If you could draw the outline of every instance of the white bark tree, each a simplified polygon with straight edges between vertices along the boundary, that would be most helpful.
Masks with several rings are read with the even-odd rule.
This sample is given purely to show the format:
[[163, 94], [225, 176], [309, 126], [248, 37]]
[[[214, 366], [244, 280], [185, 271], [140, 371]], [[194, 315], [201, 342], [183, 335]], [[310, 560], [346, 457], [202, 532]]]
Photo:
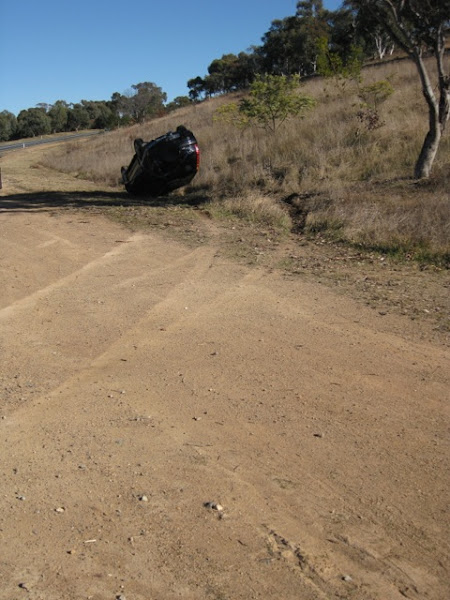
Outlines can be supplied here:
[[[421, 80], [422, 92], [428, 108], [429, 127], [415, 166], [414, 174], [417, 179], [428, 178], [439, 147], [440, 141], [450, 115], [450, 71], [444, 60], [446, 36], [450, 22], [450, 0], [351, 0], [351, 4], [357, 9], [363, 9], [371, 14], [386, 31], [393, 41], [407, 53], [415, 63]], [[424, 59], [426, 53], [431, 53], [436, 61], [438, 77], [436, 94], [431, 76]]]
[[395, 46], [390, 38], [383, 29], [378, 29], [380, 30], [374, 31], [373, 36], [378, 58], [382, 60], [387, 53], [392, 54], [394, 50]]

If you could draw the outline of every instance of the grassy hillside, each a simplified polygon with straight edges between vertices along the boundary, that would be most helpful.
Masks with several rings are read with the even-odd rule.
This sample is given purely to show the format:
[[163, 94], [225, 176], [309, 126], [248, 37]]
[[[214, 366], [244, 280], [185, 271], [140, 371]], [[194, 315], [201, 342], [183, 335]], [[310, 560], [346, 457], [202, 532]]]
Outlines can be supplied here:
[[450, 137], [446, 131], [430, 180], [419, 182], [412, 180], [413, 168], [427, 129], [428, 115], [415, 65], [408, 61], [396, 61], [364, 69], [362, 86], [378, 81], [389, 81], [395, 92], [378, 107], [379, 121], [375, 123], [366, 115], [361, 116], [361, 101], [356, 83], [316, 78], [303, 84], [302, 92], [315, 98], [317, 106], [303, 118], [291, 120], [273, 136], [258, 128], [243, 129], [214, 120], [214, 113], [221, 104], [240, 99], [232, 96], [213, 99], [196, 106], [182, 109], [155, 121], [110, 133], [84, 142], [63, 145], [45, 155], [46, 166], [94, 180], [101, 186], [116, 186], [120, 190], [120, 167], [128, 164], [133, 154], [133, 140], [137, 137], [149, 140], [181, 124], [194, 131], [201, 149], [201, 168], [192, 185], [181, 192], [193, 198], [202, 197], [202, 208], [217, 219], [238, 218], [264, 224], [280, 233], [291, 231], [308, 235], [315, 235], [373, 250], [402, 254], [422, 260], [448, 264], [450, 253]]

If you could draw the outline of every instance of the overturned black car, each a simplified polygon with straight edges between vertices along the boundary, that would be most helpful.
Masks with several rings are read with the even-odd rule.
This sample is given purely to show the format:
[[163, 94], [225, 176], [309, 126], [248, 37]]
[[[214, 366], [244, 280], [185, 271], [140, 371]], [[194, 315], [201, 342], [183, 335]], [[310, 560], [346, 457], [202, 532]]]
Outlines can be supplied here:
[[196, 138], [191, 131], [182, 126], [178, 126], [175, 132], [169, 132], [149, 142], [145, 142], [139, 138], [134, 141], [135, 154], [127, 168], [122, 167], [122, 180], [128, 192], [135, 195], [150, 195], [154, 196], [163, 195], [190, 183], [199, 169], [199, 150]]

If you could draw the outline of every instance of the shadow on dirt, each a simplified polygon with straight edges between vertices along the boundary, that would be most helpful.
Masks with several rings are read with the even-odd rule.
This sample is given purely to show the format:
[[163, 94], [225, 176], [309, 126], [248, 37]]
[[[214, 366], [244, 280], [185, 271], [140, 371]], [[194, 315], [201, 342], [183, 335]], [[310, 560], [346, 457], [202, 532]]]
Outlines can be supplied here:
[[161, 207], [175, 206], [198, 207], [210, 200], [207, 196], [195, 194], [181, 195], [174, 194], [162, 197], [132, 196], [126, 192], [109, 192], [108, 191], [86, 191], [72, 192], [57, 191], [22, 193], [0, 197], [0, 213], [11, 212], [18, 212], [30, 210], [37, 211], [44, 211], [59, 208], [86, 209], [94, 207], [100, 208], [125, 206], [130, 207], [134, 206]]

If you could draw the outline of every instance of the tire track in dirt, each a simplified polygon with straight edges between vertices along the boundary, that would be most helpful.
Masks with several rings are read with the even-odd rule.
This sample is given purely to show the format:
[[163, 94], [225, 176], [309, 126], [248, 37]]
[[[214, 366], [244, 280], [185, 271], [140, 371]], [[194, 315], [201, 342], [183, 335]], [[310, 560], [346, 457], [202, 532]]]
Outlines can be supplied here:
[[[357, 522], [361, 518], [360, 513], [364, 512], [364, 519], [368, 519], [370, 524], [369, 530], [374, 528], [379, 530], [372, 533], [373, 539], [381, 539], [383, 535], [389, 539], [389, 532], [380, 530], [380, 519], [376, 515], [366, 508], [362, 507], [360, 502], [358, 502], [358, 506], [351, 507], [352, 503], [351, 498], [352, 497], [349, 493], [350, 500], [347, 500], [346, 507], [346, 512], [351, 514], [353, 519]], [[394, 563], [390, 563], [389, 558], [375, 558], [370, 551], [360, 548], [358, 551], [360, 556], [366, 553], [367, 557], [370, 557], [372, 564], [371, 570], [376, 570], [374, 565], [378, 565], [379, 570], [386, 571], [389, 569], [393, 571], [392, 577], [394, 581], [400, 580], [399, 586], [403, 591], [410, 587], [412, 590], [415, 586], [407, 576], [403, 577], [406, 581], [402, 582], [399, 573], [399, 568], [395, 567]], [[388, 353], [388, 357], [385, 364], [382, 363], [378, 368], [382, 370], [390, 371], [395, 374], [397, 366], [390, 364], [394, 358], [395, 362], [395, 354], [398, 350], [397, 345], [393, 343], [393, 347]], [[228, 304], [231, 298], [226, 294], [218, 300], [218, 302], [208, 306], [210, 312], [220, 314], [219, 305], [223, 307]], [[341, 374], [342, 379], [349, 378], [349, 379], [357, 373], [357, 368], [349, 371], [348, 368], [346, 373]], [[391, 391], [398, 396], [403, 385], [400, 381], [399, 385], [391, 385]], [[204, 312], [204, 307], [200, 307], [198, 318], [196, 319], [197, 325], [199, 320], [204, 320], [208, 321]], [[387, 347], [386, 340], [395, 341], [390, 339], [390, 336], [385, 336], [385, 339], [377, 341], [380, 346]], [[251, 286], [245, 286], [246, 293], [250, 296], [253, 296], [256, 290], [251, 290]], [[373, 337], [370, 331], [367, 331], [364, 335], [367, 337], [369, 342], [373, 342]], [[196, 396], [198, 392], [198, 388], [191, 384], [192, 391], [191, 389], [192, 396]], [[414, 544], [418, 544], [418, 540], [412, 533], [410, 534], [411, 540]], [[347, 347], [346, 357], [342, 366], [345, 370], [345, 364], [348, 360], [348, 349]], [[333, 325], [333, 329], [337, 335], [342, 330]], [[353, 545], [348, 540], [341, 543], [347, 547]], [[188, 323], [184, 319], [183, 326], [183, 330], [188, 329]], [[334, 500], [338, 498], [342, 499], [342, 494], [335, 494], [333, 496]], [[408, 349], [412, 356], [416, 356], [412, 347]], [[307, 468], [308, 471], [313, 471], [315, 466], [309, 465]], [[329, 325], [327, 324], [322, 327], [322, 329], [329, 330]], [[404, 420], [399, 417], [394, 417], [397, 422]], [[344, 548], [343, 553], [346, 554], [351, 554], [349, 551]], [[319, 485], [323, 484], [327, 479], [322, 480], [324, 481], [318, 480]], [[434, 586], [436, 582], [431, 577], [430, 582]], [[360, 336], [361, 334], [361, 328], [356, 328], [354, 334], [356, 335], [356, 329], [358, 329]], [[334, 364], [336, 364], [336, 356], [332, 356]], [[396, 545], [394, 539], [391, 539], [392, 546]], [[257, 287], [257, 291], [261, 294], [261, 287]], [[251, 446], [251, 442], [247, 442], [247, 447]], [[377, 388], [380, 386], [378, 380], [376, 383]], [[258, 485], [257, 488], [262, 487], [262, 483], [263, 482], [259, 482], [261, 485]], [[266, 434], [261, 434], [260, 437], [264, 438]], [[385, 547], [387, 545], [390, 551], [389, 544], [384, 543]], [[278, 469], [282, 468], [282, 465], [278, 465]], [[233, 299], [236, 305], [236, 296]], [[242, 297], [239, 302], [242, 306]], [[267, 437], [269, 437], [269, 432], [266, 432]], [[215, 332], [216, 328], [210, 328]], [[302, 474], [304, 479], [306, 472]], [[441, 392], [445, 393], [444, 387]], [[390, 591], [391, 595], [393, 593], [391, 589]], [[234, 297], [238, 294], [234, 293]], [[342, 349], [338, 351], [342, 353]], [[418, 407], [416, 403], [416, 411]], [[232, 432], [230, 436], [234, 436]], [[250, 468], [248, 472], [252, 472]], [[329, 485], [327, 489], [331, 489]], [[417, 378], [417, 373], [415, 377]]]
[[[2, 592], [7, 600], [17, 593], [18, 582], [26, 581], [29, 598], [77, 600], [88, 596], [104, 600], [122, 592], [136, 599], [281, 597], [287, 599], [356, 598], [444, 598], [447, 587], [442, 559], [448, 555], [445, 521], [445, 403], [447, 351], [378, 331], [375, 317], [316, 286], [228, 264], [210, 246], [191, 251], [148, 234], [111, 250], [111, 238], [98, 259], [20, 300], [1, 320], [7, 357], [3, 371], [11, 376], [19, 367], [40, 382], [42, 389], [0, 424], [3, 448], [0, 533], [8, 543], [0, 569], [7, 583]], [[207, 509], [203, 503], [213, 500], [224, 504], [223, 516]]]
[[[261, 294], [261, 288], [255, 285], [261, 275], [254, 273], [230, 288], [220, 297], [216, 296], [216, 301], [199, 303], [194, 312], [187, 314], [183, 313], [183, 305], [197, 297], [199, 281], [198, 277], [190, 278], [188, 282], [172, 289], [168, 295], [131, 329], [127, 331], [120, 343], [120, 349], [117, 344], [110, 347], [97, 359], [92, 364], [90, 368], [93, 372], [107, 368], [111, 363], [130, 348], [133, 342], [139, 341], [138, 333], [155, 331], [159, 322], [165, 323], [164, 331], [195, 330], [203, 320], [209, 323], [211, 315], [223, 313], [223, 307], [232, 304], [236, 306], [245, 304], [245, 297], [253, 297], [256, 287]], [[378, 528], [380, 521], [364, 506], [352, 506], [352, 497], [349, 493], [345, 504], [342, 496], [329, 483], [326, 487], [327, 494], [321, 490], [326, 480], [317, 479], [314, 485], [309, 482], [310, 491], [318, 486], [319, 491], [312, 495], [322, 498], [327, 495], [332, 499], [332, 503], [345, 505], [346, 519], [358, 522], [361, 512], [369, 523], [369, 531], [375, 527], [379, 531], [371, 534], [375, 540], [377, 536], [385, 538], [384, 545], [389, 548], [396, 545], [392, 539], [390, 545], [385, 541], [390, 538], [386, 531], [380, 532]], [[389, 572], [388, 563], [381, 557], [377, 558], [368, 550], [360, 547], [356, 550], [350, 550], [353, 544], [346, 539], [335, 537], [334, 544], [339, 544], [341, 554], [349, 556], [350, 564], [358, 557], [368, 556], [362, 561], [371, 565], [369, 571], [377, 571]], [[315, 499], [303, 505], [311, 515], [311, 520], [317, 507]], [[156, 353], [159, 348], [159, 343], [149, 337], [140, 347], [153, 346]], [[300, 476], [297, 468], [297, 477], [308, 479], [307, 475], [313, 468], [312, 464], [302, 468]], [[232, 431], [227, 434], [233, 441], [231, 445], [237, 448], [244, 441], [240, 438], [235, 439]], [[240, 483], [246, 483], [246, 496], [249, 497], [249, 489], [251, 468], [249, 467], [245, 480]], [[193, 398], [198, 397], [200, 386], [190, 384], [190, 393]], [[260, 475], [265, 472], [264, 465], [253, 457], [254, 465], [258, 465], [257, 471]], [[277, 495], [277, 503], [289, 513], [289, 502], [285, 503]], [[255, 490], [263, 488], [263, 481], [260, 476], [253, 484]], [[209, 256], [204, 265], [198, 266], [197, 271], [202, 275], [209, 260]], [[268, 429], [263, 434], [261, 429], [258, 438], [264, 439], [270, 435]], [[172, 441], [178, 441], [173, 432], [167, 431], [166, 433]], [[272, 467], [276, 472], [283, 468], [282, 464], [275, 466], [273, 462]], [[252, 444], [250, 440], [246, 444], [250, 455]], [[208, 297], [214, 296], [210, 288], [214, 286], [208, 286]], [[395, 581], [399, 578], [398, 574], [391, 577]], [[317, 328], [317, 321], [313, 318], [313, 324]], [[403, 588], [409, 584], [402, 581]], [[324, 330], [328, 330], [328, 325], [323, 325]], [[302, 537], [308, 537], [303, 530]], [[333, 559], [336, 565], [336, 553]], [[344, 372], [341, 377], [348, 377]], [[222, 467], [215, 466], [216, 471]]]
[[[191, 258], [182, 248], [173, 256], [152, 256], [154, 243], [149, 236], [135, 234], [101, 255], [64, 276], [0, 309], [0, 320], [2, 327], [2, 337], [8, 338], [7, 346], [0, 340], [0, 345], [3, 349], [3, 361], [10, 371], [26, 374], [26, 378], [34, 380], [33, 386], [48, 392], [50, 387], [35, 382], [44, 379], [52, 385], [59, 385], [64, 377], [89, 365], [92, 360], [125, 335], [127, 330], [142, 319], [152, 305], [160, 301], [162, 295], [167, 294], [171, 286], [170, 273], [176, 273], [176, 285], [196, 271], [202, 261], [196, 251]], [[140, 274], [130, 279], [129, 274], [134, 271]], [[97, 335], [93, 341], [91, 334], [95, 331]], [[147, 271], [145, 275], [140, 275], [142, 268]], [[124, 277], [116, 275], [122, 270]], [[123, 269], [124, 264], [131, 266]], [[210, 251], [206, 259], [210, 259]]]
[[[211, 267], [215, 252], [214, 247], [187, 252], [181, 245], [171, 254], [160, 248], [160, 243], [148, 235], [134, 234], [129, 237], [114, 241], [115, 246], [66, 275], [0, 309], [3, 335], [9, 339], [8, 348], [0, 341], [7, 370], [15, 373], [22, 403], [27, 397], [25, 386], [32, 387], [34, 396], [48, 392], [74, 373], [78, 374], [99, 356], [107, 352], [109, 347], [123, 343], [129, 329], [139, 328], [141, 320], [146, 320], [150, 310], [153, 319], [165, 321], [167, 312], [176, 311], [176, 320], [185, 313], [187, 301], [196, 310], [196, 290], [189, 298], [186, 291]], [[36, 245], [36, 240], [23, 239], [21, 243], [27, 247]], [[35, 238], [35, 228], [28, 230], [31, 237]], [[40, 231], [40, 239], [47, 237], [46, 232]], [[210, 297], [206, 295], [201, 302], [209, 302]], [[91, 335], [94, 330], [96, 334], [94, 344]], [[38, 242], [39, 247], [46, 246], [46, 242]], [[68, 240], [67, 245], [77, 246]]]
[[[61, 288], [67, 288], [75, 283], [77, 279], [85, 275], [87, 271], [92, 271], [96, 269], [103, 269], [105, 265], [110, 259], [115, 257], [124, 251], [125, 245], [119, 245], [101, 256], [85, 264], [79, 269], [49, 284], [45, 287], [33, 292], [29, 295], [13, 302], [13, 303], [0, 309], [0, 319], [16, 316], [13, 313], [17, 311], [28, 311], [34, 308], [34, 305], [44, 298], [49, 296], [57, 290]], [[142, 236], [135, 234], [123, 241], [123, 244], [138, 242]], [[47, 247], [58, 241], [63, 239], [55, 237], [52, 241], [41, 244], [40, 247]], [[72, 244], [66, 239], [64, 243], [70, 246]]]

